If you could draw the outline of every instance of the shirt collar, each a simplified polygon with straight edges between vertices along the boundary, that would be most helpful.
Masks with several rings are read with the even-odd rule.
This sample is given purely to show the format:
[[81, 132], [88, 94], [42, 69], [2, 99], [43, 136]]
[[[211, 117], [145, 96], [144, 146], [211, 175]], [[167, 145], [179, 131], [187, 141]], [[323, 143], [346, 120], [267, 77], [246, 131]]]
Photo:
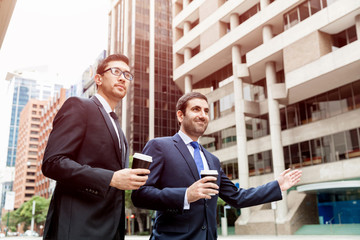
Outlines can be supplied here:
[[95, 95], [98, 99], [104, 108], [107, 113], [109, 113], [113, 111], [110, 106], [109, 104], [100, 94], [96, 93]]
[[194, 141], [193, 140], [183, 132], [182, 132], [180, 129], [178, 133], [179, 135], [186, 145], [191, 144], [189, 143]]

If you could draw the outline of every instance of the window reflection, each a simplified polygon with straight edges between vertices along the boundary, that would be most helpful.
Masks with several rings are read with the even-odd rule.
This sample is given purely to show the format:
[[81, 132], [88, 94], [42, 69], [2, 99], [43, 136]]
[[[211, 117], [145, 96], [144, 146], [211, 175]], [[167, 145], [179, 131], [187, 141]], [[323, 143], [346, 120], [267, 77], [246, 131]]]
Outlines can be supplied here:
[[254, 154], [248, 156], [249, 170], [249, 176], [252, 176], [265, 174], [273, 172], [272, 167], [272, 154], [271, 150], [268, 151], [266, 151]]
[[289, 105], [280, 111], [280, 115], [281, 123], [282, 130], [288, 129], [316, 121], [335, 116], [342, 113], [353, 110], [353, 109], [360, 108], [360, 80], [342, 87], [309, 99], [305, 100], [301, 102]]

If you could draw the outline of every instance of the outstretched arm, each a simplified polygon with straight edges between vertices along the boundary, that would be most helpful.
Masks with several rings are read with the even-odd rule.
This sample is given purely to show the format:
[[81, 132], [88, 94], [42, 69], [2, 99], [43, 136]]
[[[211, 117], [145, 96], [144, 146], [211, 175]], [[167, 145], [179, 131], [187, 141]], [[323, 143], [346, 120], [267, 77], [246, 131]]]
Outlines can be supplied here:
[[299, 182], [302, 174], [302, 171], [297, 169], [291, 171], [290, 167], [289, 169], [288, 169], [281, 173], [277, 180], [281, 189], [281, 191], [285, 191], [287, 190]]

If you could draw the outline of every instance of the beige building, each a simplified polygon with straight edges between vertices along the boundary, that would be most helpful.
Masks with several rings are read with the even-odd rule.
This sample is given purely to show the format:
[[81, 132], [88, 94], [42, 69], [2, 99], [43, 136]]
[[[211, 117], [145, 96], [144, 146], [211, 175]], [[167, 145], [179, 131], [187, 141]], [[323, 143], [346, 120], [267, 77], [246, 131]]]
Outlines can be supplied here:
[[1, 0], [0, 3], [0, 50], [6, 34], [8, 26], [10, 22], [16, 3], [16, 0]]
[[55, 181], [51, 179], [47, 178], [43, 175], [41, 170], [45, 149], [47, 145], [48, 138], [52, 129], [53, 120], [58, 111], [66, 100], [66, 89], [62, 88], [58, 94], [57, 94], [44, 104], [44, 107], [40, 115], [40, 121], [41, 123], [39, 131], [38, 156], [37, 156], [35, 182], [35, 195], [40, 196], [45, 198], [49, 198], [53, 192], [55, 187]]
[[282, 201], [277, 202], [275, 215], [269, 204], [251, 208], [241, 209], [241, 214], [235, 223], [235, 234], [292, 234], [307, 224], [360, 223], [360, 147], [359, 143], [360, 111], [360, 0], [339, 1], [333, 0], [204, 0], [173, 0], [173, 79], [183, 92], [200, 91], [207, 95], [211, 109], [211, 121], [201, 143], [221, 160], [223, 169], [230, 179], [244, 188], [256, 186], [271, 180], [287, 168], [301, 168], [303, 172], [302, 180], [292, 191], [284, 192]]
[[38, 151], [38, 145], [41, 113], [45, 103], [45, 101], [30, 99], [22, 111], [20, 115], [18, 138], [17, 151], [15, 169], [15, 175], [13, 189], [15, 193], [15, 201], [14, 208], [17, 209], [25, 202], [31, 199], [35, 193], [35, 182], [36, 166]]

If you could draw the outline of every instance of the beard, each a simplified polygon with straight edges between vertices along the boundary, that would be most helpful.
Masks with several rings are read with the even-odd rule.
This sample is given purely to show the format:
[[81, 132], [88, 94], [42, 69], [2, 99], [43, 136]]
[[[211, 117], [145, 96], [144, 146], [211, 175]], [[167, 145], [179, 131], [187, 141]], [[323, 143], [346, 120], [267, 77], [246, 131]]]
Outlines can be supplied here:
[[[201, 121], [199, 120], [194, 122], [192, 121], [183, 121], [181, 125], [182, 125], [182, 129], [188, 134], [192, 136], [196, 136], [198, 137], [202, 136], [205, 131], [206, 131], [208, 124], [207, 122]], [[204, 124], [198, 124], [198, 122], [202, 122]]]

